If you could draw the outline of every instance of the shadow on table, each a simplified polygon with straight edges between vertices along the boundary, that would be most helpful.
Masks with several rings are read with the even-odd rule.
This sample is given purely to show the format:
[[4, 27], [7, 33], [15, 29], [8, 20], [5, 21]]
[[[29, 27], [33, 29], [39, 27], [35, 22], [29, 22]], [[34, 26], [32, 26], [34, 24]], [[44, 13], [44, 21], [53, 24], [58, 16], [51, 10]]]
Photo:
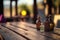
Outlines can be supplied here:
[[60, 20], [57, 21], [57, 26], [55, 27], [60, 28]]

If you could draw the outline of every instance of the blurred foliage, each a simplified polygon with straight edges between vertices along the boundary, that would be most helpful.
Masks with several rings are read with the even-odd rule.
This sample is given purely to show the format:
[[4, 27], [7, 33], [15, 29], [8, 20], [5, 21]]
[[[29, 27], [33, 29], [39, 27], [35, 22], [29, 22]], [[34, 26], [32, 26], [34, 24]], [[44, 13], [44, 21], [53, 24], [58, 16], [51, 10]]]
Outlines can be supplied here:
[[19, 8], [23, 9], [27, 9], [27, 5], [24, 4], [19, 6], [21, 7]]
[[60, 5], [59, 4], [60, 0], [54, 0], [54, 4], [56, 7]]
[[23, 4], [19, 6], [21, 10], [29, 10], [30, 11], [27, 6], [26, 4]]
[[26, 10], [28, 16], [29, 14], [30, 16], [30, 10], [29, 10], [27, 5], [25, 4], [23, 4], [18, 7], [22, 10], [20, 11], [25, 10]]

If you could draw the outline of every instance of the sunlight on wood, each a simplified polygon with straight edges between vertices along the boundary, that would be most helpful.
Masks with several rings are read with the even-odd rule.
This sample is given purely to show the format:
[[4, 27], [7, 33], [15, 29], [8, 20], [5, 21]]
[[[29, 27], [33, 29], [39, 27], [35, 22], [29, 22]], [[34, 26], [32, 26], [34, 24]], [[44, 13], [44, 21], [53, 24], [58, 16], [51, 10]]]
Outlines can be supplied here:
[[55, 15], [54, 18], [54, 22], [56, 26], [58, 20], [60, 20], [60, 15]]

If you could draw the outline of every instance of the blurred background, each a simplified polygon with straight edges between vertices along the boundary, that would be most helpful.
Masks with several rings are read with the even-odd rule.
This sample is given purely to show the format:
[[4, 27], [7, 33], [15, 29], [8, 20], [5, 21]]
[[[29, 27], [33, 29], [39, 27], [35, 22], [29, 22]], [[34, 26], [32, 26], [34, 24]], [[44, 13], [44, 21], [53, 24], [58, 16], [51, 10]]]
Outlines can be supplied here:
[[[42, 24], [43, 26], [44, 24], [44, 29], [46, 29], [46, 31], [50, 32], [48, 31], [52, 31], [60, 34], [60, 0], [3, 0], [1, 1], [0, 2], [0, 23], [3, 23], [7, 24], [8, 25], [7, 23], [9, 22], [10, 23], [15, 23], [13, 22], [20, 23], [21, 21], [27, 23], [31, 23], [32, 25], [37, 23], [36, 22], [36, 21], [39, 16]], [[22, 24], [21, 28], [23, 26]], [[3, 24], [3, 25], [4, 25], [5, 24]], [[20, 24], [19, 23], [19, 25], [20, 25]], [[30, 25], [29, 24], [29, 26], [30, 26]], [[36, 25], [35, 26], [36, 28]], [[47, 27], [47, 25], [48, 25], [48, 26]]]
[[[60, 8], [59, 7], [60, 7], [60, 3], [59, 3], [59, 0], [52, 0], [50, 1], [50, 0], [48, 1], [48, 0], [3, 0], [3, 6], [4, 6], [4, 18], [9, 19], [8, 21], [15, 21], [16, 18], [18, 18], [19, 21], [19, 20], [24, 18], [26, 20], [31, 22], [34, 22], [30, 20], [33, 20], [33, 18], [36, 18], [37, 16], [41, 16], [41, 19], [43, 23], [47, 15], [50, 14], [50, 15], [53, 15], [53, 18], [52, 18], [55, 24], [56, 24], [56, 21], [57, 19], [60, 19], [60, 18], [58, 18], [56, 19], [55, 17], [56, 17], [55, 14], [60, 14]], [[9, 18], [14, 19], [14, 20], [11, 20]], [[55, 17], [54, 16], [55, 16]], [[29, 19], [29, 20], [28, 20]], [[36, 21], [36, 20], [35, 21]]]
[[[55, 37], [53, 39], [57, 37], [57, 35], [58, 35], [59, 38], [60, 39], [60, 36], [59, 35], [60, 35], [60, 0], [2, 0], [2, 1], [0, 1], [0, 27], [4, 30], [1, 31], [1, 29], [0, 29], [1, 32], [3, 31], [3, 32], [6, 32], [7, 31], [8, 32], [8, 30], [5, 29], [6, 28], [10, 30], [9, 32], [13, 31], [14, 33], [16, 33], [21, 36], [22, 35], [22, 38], [25, 34], [30, 37], [30, 34], [29, 34], [30, 32], [29, 30], [31, 30], [31, 32], [35, 32], [33, 34], [36, 33], [37, 34], [39, 31], [37, 33], [35, 29], [37, 29], [37, 26], [36, 26], [36, 20], [38, 20], [38, 17], [40, 17], [40, 20], [41, 20], [41, 26], [38, 27], [39, 30], [41, 29], [44, 30], [44, 32], [42, 36], [44, 36], [42, 39], [44, 39], [45, 36], [45, 34], [47, 35], [48, 34], [48, 37], [47, 38], [49, 38], [51, 36]], [[38, 36], [37, 37], [40, 37], [41, 34], [38, 34]], [[47, 34], [45, 33], [45, 30], [46, 32], [49, 32], [49, 33], [47, 33]], [[28, 31], [28, 33], [25, 33], [26, 31]], [[59, 33], [57, 35], [54, 34]], [[21, 32], [24, 32], [24, 33], [21, 33]], [[21, 28], [22, 30], [20, 30]], [[34, 36], [36, 36], [35, 34]], [[26, 37], [26, 39], [28, 38]], [[24, 31], [21, 31], [24, 30]], [[29, 35], [26, 34], [29, 34]], [[3, 28], [3, 27], [5, 27]], [[21, 33], [21, 35], [20, 34]], [[50, 33], [52, 33], [50, 34]], [[4, 37], [6, 37], [4, 36]], [[18, 23], [18, 24], [17, 24]], [[18, 26], [19, 26], [19, 27]], [[18, 28], [19, 28], [19, 29]], [[43, 28], [43, 29], [42, 29]], [[18, 30], [17, 29], [18, 29]], [[19, 33], [20, 32], [20, 33]], [[9, 34], [8, 34], [9, 35]], [[23, 35], [22, 34], [23, 34]], [[14, 35], [13, 35], [14, 36]], [[53, 35], [54, 35], [54, 36]], [[8, 36], [7, 36], [8, 37]], [[33, 37], [33, 36], [32, 37]], [[25, 38], [25, 37], [24, 37]], [[36, 37], [35, 37], [36, 38]], [[52, 37], [51, 38], [52, 38]], [[45, 39], [46, 39], [46, 38]]]
[[[25, 1], [21, 0], [18, 0], [17, 3], [17, 14], [16, 12], [15, 8], [16, 10], [16, 2], [15, 1], [11, 1], [13, 2], [11, 3], [10, 0], [5, 0], [3, 1], [4, 7], [4, 17], [7, 18], [11, 18], [9, 17], [16, 18], [14, 17], [24, 18], [29, 19], [27, 18], [32, 19], [34, 16], [34, 12], [33, 11], [34, 7], [33, 9], [34, 4], [34, 0], [23, 0]], [[41, 16], [45, 15], [44, 14], [44, 9], [43, 0], [36, 0], [36, 3], [37, 7], [36, 7], [38, 11], [38, 13], [36, 13], [39, 17], [41, 13]], [[9, 5], [11, 4], [12, 6]], [[10, 10], [11, 10], [11, 11], [10, 12]], [[24, 15], [24, 13], [25, 13], [25, 14]]]

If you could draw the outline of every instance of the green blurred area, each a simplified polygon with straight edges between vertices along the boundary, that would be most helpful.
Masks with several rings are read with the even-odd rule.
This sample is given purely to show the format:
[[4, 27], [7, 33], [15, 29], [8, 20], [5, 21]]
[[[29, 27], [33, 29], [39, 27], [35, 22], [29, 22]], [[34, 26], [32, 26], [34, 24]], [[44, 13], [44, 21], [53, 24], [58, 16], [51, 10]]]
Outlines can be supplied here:
[[59, 6], [60, 4], [60, 2], [59, 4], [60, 0], [54, 0], [54, 4], [55, 6]]

